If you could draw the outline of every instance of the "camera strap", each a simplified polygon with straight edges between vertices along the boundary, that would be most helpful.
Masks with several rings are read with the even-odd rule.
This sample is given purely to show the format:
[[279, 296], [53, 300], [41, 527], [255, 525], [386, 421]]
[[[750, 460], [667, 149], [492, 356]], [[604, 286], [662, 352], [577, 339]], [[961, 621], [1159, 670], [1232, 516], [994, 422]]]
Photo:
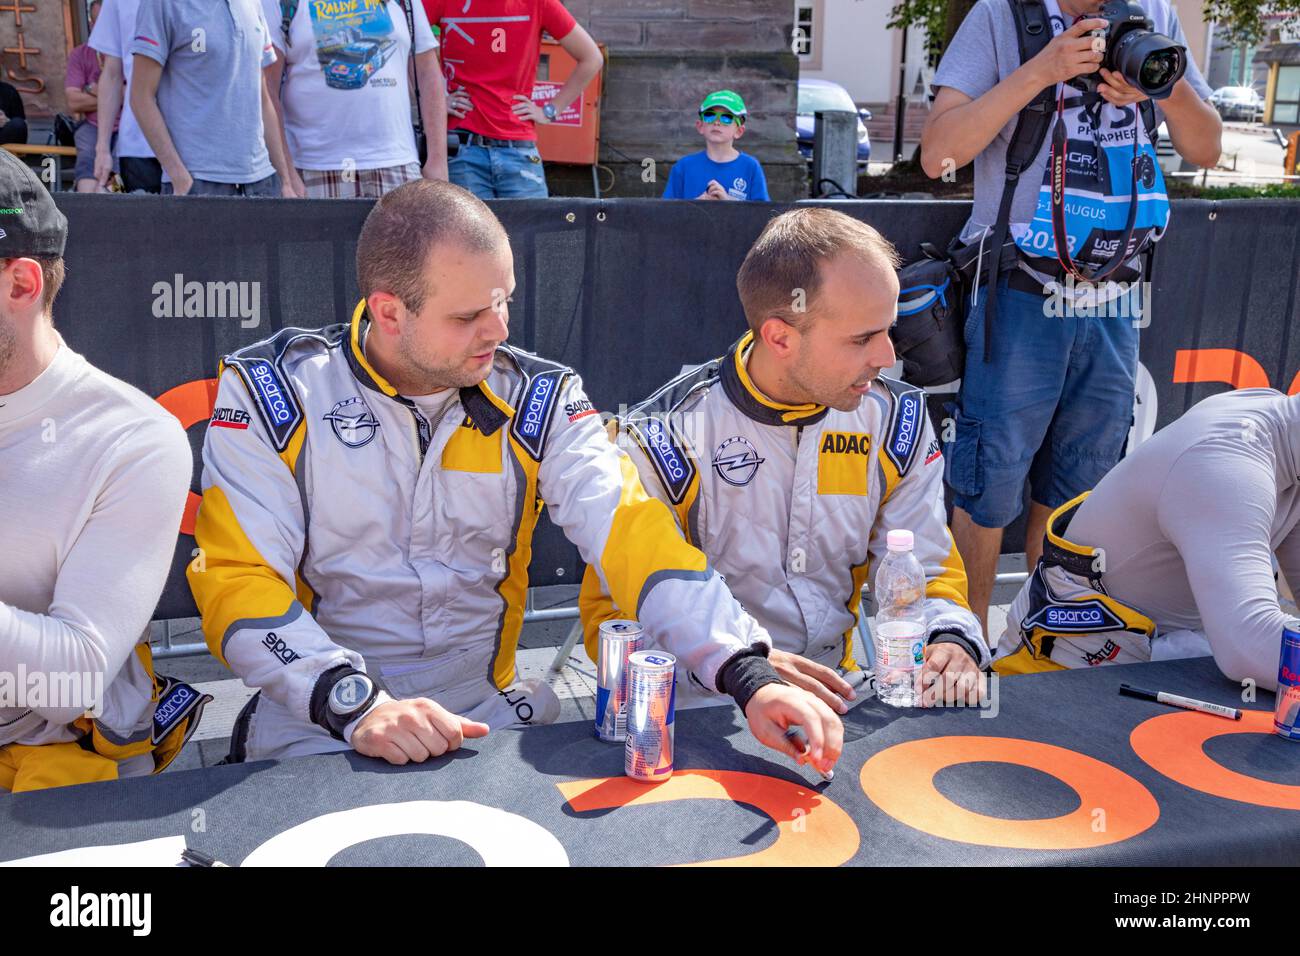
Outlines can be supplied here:
[[1074, 261], [1070, 252], [1065, 220], [1066, 162], [1067, 146], [1066, 124], [1064, 117], [1064, 85], [1057, 101], [1056, 121], [1053, 127], [1049, 162], [1051, 181], [1051, 214], [1053, 234], [1058, 261], [1068, 274], [1081, 281], [1094, 282], [1103, 280], [1121, 266], [1129, 257], [1129, 245], [1133, 234], [1139, 202], [1138, 192], [1140, 139], [1138, 131], [1138, 112], [1134, 110], [1133, 153], [1131, 164], [1130, 200], [1124, 236], [1111, 258], [1093, 271]]

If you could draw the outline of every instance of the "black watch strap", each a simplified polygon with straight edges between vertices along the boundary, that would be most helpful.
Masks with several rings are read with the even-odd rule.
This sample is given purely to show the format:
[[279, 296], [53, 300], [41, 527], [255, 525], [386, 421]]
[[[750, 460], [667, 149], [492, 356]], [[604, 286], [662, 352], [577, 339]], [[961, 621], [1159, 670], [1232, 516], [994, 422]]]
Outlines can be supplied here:
[[370, 677], [372, 689], [367, 698], [347, 714], [337, 714], [329, 706], [329, 697], [336, 684], [348, 677], [359, 674], [369, 676], [349, 665], [343, 664], [330, 669], [321, 674], [313, 689], [310, 705], [311, 719], [337, 739], [344, 740], [344, 728], [373, 703], [379, 693], [378, 684]]

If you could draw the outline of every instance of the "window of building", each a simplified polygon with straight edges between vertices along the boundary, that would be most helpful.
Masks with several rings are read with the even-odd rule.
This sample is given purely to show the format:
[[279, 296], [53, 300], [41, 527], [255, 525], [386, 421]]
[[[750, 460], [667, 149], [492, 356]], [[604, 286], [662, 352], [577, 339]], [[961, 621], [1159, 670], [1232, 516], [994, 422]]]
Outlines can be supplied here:
[[1279, 70], [1272, 117], [1272, 122], [1276, 124], [1300, 124], [1300, 66], [1281, 66]]
[[798, 55], [804, 68], [821, 69], [821, 44], [823, 24], [823, 0], [796, 0], [794, 10], [794, 20], [791, 43], [791, 50]]

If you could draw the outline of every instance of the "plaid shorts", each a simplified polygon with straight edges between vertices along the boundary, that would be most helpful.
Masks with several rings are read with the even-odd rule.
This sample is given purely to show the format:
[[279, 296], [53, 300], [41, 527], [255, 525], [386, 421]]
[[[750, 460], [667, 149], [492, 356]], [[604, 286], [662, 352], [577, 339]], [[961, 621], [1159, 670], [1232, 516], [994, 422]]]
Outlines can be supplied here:
[[366, 170], [298, 170], [305, 186], [307, 198], [378, 198], [404, 184], [421, 178], [421, 170], [418, 163], [413, 162], [404, 165]]

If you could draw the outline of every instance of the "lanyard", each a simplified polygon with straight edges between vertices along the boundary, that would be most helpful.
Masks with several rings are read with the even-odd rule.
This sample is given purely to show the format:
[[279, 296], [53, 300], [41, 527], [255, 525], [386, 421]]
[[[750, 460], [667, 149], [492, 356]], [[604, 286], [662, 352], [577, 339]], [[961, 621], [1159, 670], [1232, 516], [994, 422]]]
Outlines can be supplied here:
[[1051, 212], [1053, 233], [1058, 261], [1067, 273], [1084, 282], [1095, 282], [1104, 279], [1122, 265], [1128, 257], [1128, 247], [1133, 234], [1138, 206], [1139, 137], [1138, 133], [1139, 111], [1134, 109], [1133, 153], [1131, 168], [1130, 200], [1124, 238], [1108, 262], [1093, 270], [1075, 262], [1070, 253], [1065, 223], [1065, 204], [1067, 139], [1064, 116], [1064, 83], [1058, 93], [1056, 120], [1053, 125], [1051, 152], [1049, 160], [1051, 183]]

